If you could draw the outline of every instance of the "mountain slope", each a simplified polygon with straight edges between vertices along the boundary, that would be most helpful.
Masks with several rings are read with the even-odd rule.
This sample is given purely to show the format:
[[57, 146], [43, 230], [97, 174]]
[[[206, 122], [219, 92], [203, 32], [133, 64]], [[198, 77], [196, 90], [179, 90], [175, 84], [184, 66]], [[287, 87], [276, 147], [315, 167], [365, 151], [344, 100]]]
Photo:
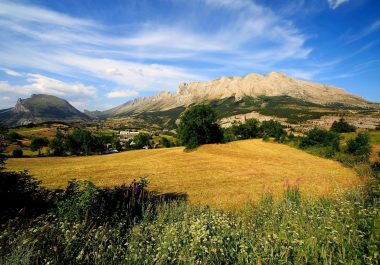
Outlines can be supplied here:
[[103, 116], [120, 116], [153, 111], [160, 111], [167, 110], [182, 106], [187, 106], [194, 104], [233, 97], [237, 101], [245, 97], [250, 97], [254, 98], [261, 97], [274, 97], [285, 96], [290, 97], [315, 104], [326, 105], [338, 104], [364, 108], [370, 108], [374, 106], [371, 103], [360, 97], [348, 93], [344, 90], [333, 86], [293, 79], [281, 73], [274, 72], [267, 75], [252, 74], [242, 77], [224, 77], [206, 82], [194, 82], [187, 84], [185, 83], [180, 85], [175, 93], [163, 92], [151, 97], [146, 97], [130, 101], [122, 105], [102, 113]]
[[54, 96], [42, 94], [33, 94], [30, 98], [24, 99], [19, 99], [14, 107], [10, 109], [0, 110], [0, 126], [12, 127], [34, 123], [40, 123], [50, 121], [59, 121], [71, 123], [82, 122], [86, 122], [92, 119], [78, 110], [65, 100]]

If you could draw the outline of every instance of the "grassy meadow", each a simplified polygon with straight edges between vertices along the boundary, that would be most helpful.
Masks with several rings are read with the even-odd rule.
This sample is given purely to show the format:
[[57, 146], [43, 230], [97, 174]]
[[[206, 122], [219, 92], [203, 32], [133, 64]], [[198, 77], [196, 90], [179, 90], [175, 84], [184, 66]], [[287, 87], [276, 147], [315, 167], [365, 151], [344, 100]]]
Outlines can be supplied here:
[[285, 182], [298, 183], [303, 196], [327, 196], [363, 184], [364, 180], [351, 169], [345, 167], [337, 162], [317, 157], [297, 149], [281, 144], [264, 142], [258, 139], [219, 144], [205, 145], [193, 151], [187, 152], [181, 147], [161, 149], [129, 151], [111, 155], [72, 157], [49, 157], [9, 159], [7, 163], [7, 170], [28, 170], [30, 174], [41, 180], [44, 186], [50, 188], [64, 188], [70, 179], [90, 180], [98, 186], [112, 186], [128, 183], [134, 179], [138, 179], [144, 176], [149, 179], [149, 189], [161, 193], [176, 193], [188, 195], [189, 202], [205, 204], [227, 209], [236, 209], [247, 202], [257, 202], [265, 192], [272, 192], [275, 196], [283, 194]]

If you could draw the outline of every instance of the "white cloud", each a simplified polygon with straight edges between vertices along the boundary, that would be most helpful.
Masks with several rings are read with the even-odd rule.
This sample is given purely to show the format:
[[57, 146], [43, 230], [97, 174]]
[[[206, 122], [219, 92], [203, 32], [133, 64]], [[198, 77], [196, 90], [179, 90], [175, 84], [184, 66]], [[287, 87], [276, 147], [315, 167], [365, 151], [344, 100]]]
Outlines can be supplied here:
[[37, 74], [27, 74], [27, 84], [23, 85], [12, 85], [5, 81], [0, 81], [0, 91], [5, 93], [9, 93], [30, 96], [28, 95], [35, 94], [47, 94], [54, 95], [62, 97], [94, 97], [96, 94], [96, 89], [91, 86], [87, 86], [80, 83], [66, 83], [62, 81]]
[[6, 68], [1, 68], [2, 71], [6, 74], [13, 77], [21, 77], [22, 75], [22, 74], [16, 71]]
[[133, 97], [138, 95], [138, 92], [133, 90], [117, 89], [119, 90], [114, 90], [110, 92], [107, 93], [107, 97], [110, 98], [122, 98]]
[[345, 3], [349, 2], [349, 0], [327, 0], [329, 5], [331, 9], [335, 10], [336, 9], [341, 5]]
[[[200, 81], [209, 79], [208, 75], [217, 69], [234, 69], [242, 72], [249, 71], [270, 72], [283, 62], [289, 60], [302, 60], [308, 58], [313, 49], [304, 45], [309, 37], [298, 30], [294, 24], [268, 9], [250, 0], [213, 0], [183, 1], [196, 11], [190, 20], [180, 17], [173, 23], [169, 24], [159, 20], [122, 26], [118, 32], [113, 32], [113, 28], [90, 20], [73, 17], [39, 7], [3, 0], [0, 4], [0, 33], [2, 37], [0, 44], [0, 67], [21, 69], [25, 72], [55, 73], [73, 80], [81, 80], [81, 83], [71, 83], [36, 74], [27, 74], [27, 85], [12, 85], [4, 81], [0, 83], [0, 91], [7, 91], [13, 95], [17, 94], [28, 95], [34, 93], [47, 93], [67, 98], [81, 110], [85, 106], [78, 103], [88, 97], [94, 97], [97, 93], [111, 99], [122, 97], [136, 97], [141, 90], [157, 91], [164, 90], [174, 90], [180, 82]], [[199, 25], [210, 21], [197, 21], [206, 17], [198, 14], [199, 2], [207, 13], [215, 15], [222, 12], [229, 16], [220, 20], [215, 27], [204, 28]], [[311, 77], [312, 73], [291, 69], [298, 76]], [[94, 103], [97, 99], [85, 104], [98, 108], [103, 102]], [[93, 80], [99, 89], [82, 84]], [[125, 87], [129, 90], [111, 89]]]
[[[149, 22], [135, 26], [133, 31], [127, 31], [123, 34], [111, 35], [106, 26], [87, 20], [74, 18], [55, 12], [29, 5], [15, 4], [5, 1], [0, 6], [0, 25], [3, 31], [8, 31], [9, 35], [8, 45], [3, 46], [0, 61], [5, 65], [24, 66], [71, 75], [78, 76], [78, 70], [83, 71], [95, 78], [100, 78], [127, 86], [153, 89], [174, 88], [179, 82], [196, 80], [204, 78], [191, 68], [169, 66], [173, 59], [182, 59], [186, 61], [224, 65], [229, 62], [248, 67], [253, 65], [272, 64], [285, 60], [308, 58], [312, 48], [305, 48], [305, 42], [308, 37], [300, 33], [294, 25], [278, 16], [270, 10], [248, 0], [200, 0], [211, 12], [218, 13], [220, 7], [230, 12], [231, 18], [213, 30], [205, 31], [179, 19], [177, 25], [172, 25]], [[153, 68], [150, 63], [144, 63], [144, 60], [160, 60], [161, 73]], [[19, 39], [28, 38], [29, 42], [21, 41], [13, 36], [17, 35]], [[59, 56], [64, 56], [63, 61]], [[104, 68], [102, 64], [107, 64]]]

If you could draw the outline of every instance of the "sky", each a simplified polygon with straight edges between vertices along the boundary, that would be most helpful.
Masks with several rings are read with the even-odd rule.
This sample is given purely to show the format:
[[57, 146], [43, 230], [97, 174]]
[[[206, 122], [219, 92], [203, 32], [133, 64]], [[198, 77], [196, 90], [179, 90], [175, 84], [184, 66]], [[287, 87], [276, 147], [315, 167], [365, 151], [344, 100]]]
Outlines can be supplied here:
[[241, 76], [251, 73], [267, 74], [271, 72], [282, 72], [295, 78], [334, 85], [372, 101], [380, 102], [380, 0], [372, 0], [171, 0], [67, 0], [55, 1], [47, 0], [17, 1], [0, 0], [0, 109], [12, 107], [18, 98], [26, 98], [33, 94], [50, 94], [64, 98], [80, 110], [104, 110], [124, 103], [137, 97], [153, 95], [163, 90], [174, 92], [181, 82], [205, 81], [224, 76]]

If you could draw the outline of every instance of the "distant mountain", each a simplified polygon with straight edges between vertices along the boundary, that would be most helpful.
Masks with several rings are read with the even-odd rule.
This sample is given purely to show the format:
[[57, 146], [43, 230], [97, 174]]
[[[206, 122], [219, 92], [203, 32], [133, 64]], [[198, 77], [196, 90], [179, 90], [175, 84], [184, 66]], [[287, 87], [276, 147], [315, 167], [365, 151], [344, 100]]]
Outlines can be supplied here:
[[358, 96], [349, 93], [342, 89], [333, 86], [294, 79], [281, 73], [273, 72], [267, 75], [251, 74], [241, 77], [224, 77], [205, 82], [182, 83], [175, 92], [171, 93], [164, 91], [154, 96], [135, 99], [112, 109], [101, 112], [91, 113], [99, 118], [112, 118], [111, 125], [142, 128], [140, 127], [174, 129], [181, 113], [189, 106], [202, 103], [212, 105], [222, 125], [227, 127], [234, 121], [243, 120], [247, 117], [255, 117], [261, 120], [274, 119], [278, 120], [285, 124], [304, 124], [310, 121], [321, 119], [327, 116], [345, 116], [354, 113], [377, 113], [379, 109], [379, 104], [370, 102]]
[[33, 94], [30, 98], [24, 99], [18, 99], [15, 107], [3, 110], [0, 110], [0, 126], [12, 127], [30, 124], [32, 123], [36, 124], [51, 121], [57, 121], [69, 123], [87, 122], [91, 120], [91, 118], [78, 110], [65, 100], [54, 96], [42, 94]]
[[320, 105], [330, 105], [339, 104], [347, 106], [366, 108], [372, 108], [373, 104], [362, 98], [351, 94], [342, 89], [333, 86], [299, 80], [287, 76], [281, 73], [273, 72], [267, 75], [251, 74], [241, 77], [223, 77], [211, 81], [186, 83], [181, 84], [175, 93], [162, 92], [154, 96], [141, 98], [130, 101], [122, 105], [102, 113], [103, 116], [121, 116], [139, 113], [150, 112], [165, 111], [180, 107], [186, 107], [190, 105], [229, 98], [234, 98], [236, 102], [246, 97], [258, 98], [259, 97], [280, 97], [284, 96]]

